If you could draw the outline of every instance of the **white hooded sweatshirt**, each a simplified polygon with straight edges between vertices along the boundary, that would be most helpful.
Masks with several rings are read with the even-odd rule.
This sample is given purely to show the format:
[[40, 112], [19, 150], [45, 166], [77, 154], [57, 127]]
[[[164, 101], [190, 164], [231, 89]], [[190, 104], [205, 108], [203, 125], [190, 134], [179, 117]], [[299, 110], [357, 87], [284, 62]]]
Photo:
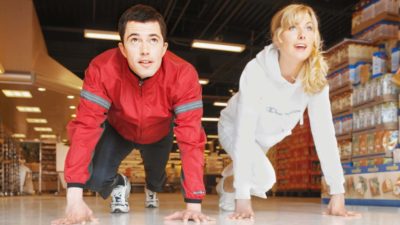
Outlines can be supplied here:
[[344, 193], [344, 179], [331, 112], [328, 85], [319, 93], [311, 95], [304, 92], [300, 79], [293, 83], [288, 82], [281, 74], [278, 59], [278, 51], [273, 44], [265, 47], [256, 57], [247, 64], [241, 76], [239, 90], [228, 102], [228, 106], [222, 110], [218, 126], [218, 130], [221, 144], [230, 155], [233, 161], [235, 195], [236, 199], [250, 199], [250, 194], [265, 198], [265, 192], [269, 190], [276, 181], [274, 170], [264, 152], [290, 134], [292, 130], [302, 117], [307, 107], [310, 120], [311, 129], [318, 155], [321, 163], [321, 167], [327, 183], [330, 187], [330, 194]]

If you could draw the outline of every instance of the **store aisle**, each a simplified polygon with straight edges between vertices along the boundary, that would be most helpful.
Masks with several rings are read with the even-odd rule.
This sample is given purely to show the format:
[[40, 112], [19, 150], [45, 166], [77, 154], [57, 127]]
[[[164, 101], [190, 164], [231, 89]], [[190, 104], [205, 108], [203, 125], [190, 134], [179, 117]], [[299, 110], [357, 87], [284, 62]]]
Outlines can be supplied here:
[[[267, 200], [257, 199], [254, 204], [256, 212], [256, 218], [254, 222], [246, 221], [232, 221], [227, 219], [228, 213], [219, 211], [217, 207], [217, 195], [209, 195], [204, 202], [204, 211], [216, 219], [216, 224], [223, 225], [262, 225], [338, 225], [396, 225], [400, 224], [400, 209], [389, 207], [349, 207], [349, 209], [359, 211], [363, 214], [363, 218], [354, 219], [326, 216], [321, 215], [322, 210], [326, 206], [319, 203], [320, 199], [282, 198], [271, 198]], [[160, 194], [161, 208], [157, 209], [146, 209], [143, 207], [144, 201], [144, 194], [140, 193], [135, 193], [131, 195], [130, 203], [133, 210], [128, 214], [109, 214], [109, 200], [104, 201], [100, 198], [94, 197], [87, 197], [86, 200], [90, 205], [99, 219], [101, 224], [114, 225], [139, 225], [146, 224], [157, 225], [161, 224], [170, 225], [184, 224], [179, 221], [164, 222], [163, 217], [177, 209], [181, 209], [183, 206], [180, 194]], [[52, 219], [63, 215], [64, 205], [64, 197], [45, 195], [44, 196], [4, 197], [0, 197], [0, 225], [44, 225], [49, 224]]]

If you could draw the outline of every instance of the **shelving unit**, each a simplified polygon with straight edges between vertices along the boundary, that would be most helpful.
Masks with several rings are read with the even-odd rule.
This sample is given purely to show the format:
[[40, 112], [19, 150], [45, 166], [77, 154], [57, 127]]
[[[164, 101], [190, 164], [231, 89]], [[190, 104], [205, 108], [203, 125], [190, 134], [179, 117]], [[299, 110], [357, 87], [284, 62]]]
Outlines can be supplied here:
[[19, 159], [18, 150], [19, 146], [15, 139], [10, 137], [6, 136], [4, 129], [0, 122], [0, 196], [11, 196], [20, 194], [19, 181]]
[[321, 186], [320, 187], [321, 179], [321, 172], [319, 160], [316, 153], [311, 133], [307, 111], [304, 115], [304, 124], [302, 125], [298, 124], [293, 130], [291, 135], [286, 138], [274, 147], [276, 151], [275, 159], [276, 163], [277, 187], [276, 194], [279, 195], [296, 195], [294, 196], [312, 195], [312, 193], [319, 193]]
[[[360, 1], [360, 9], [353, 14], [353, 23], [352, 34], [359, 40], [347, 39], [327, 51], [331, 71], [338, 71], [343, 64], [349, 65], [350, 76], [336, 75], [343, 77], [351, 82], [351, 108], [342, 109], [346, 112], [333, 111], [335, 127], [338, 127], [335, 119], [340, 118], [347, 113], [352, 116], [351, 132], [337, 132], [337, 139], [341, 148], [341, 157], [345, 175], [346, 204], [371, 205], [400, 206], [400, 185], [396, 184], [400, 175], [400, 169], [394, 158], [394, 152], [398, 152], [398, 136], [399, 131], [398, 116], [399, 101], [397, 88], [391, 81], [392, 74], [386, 72], [392, 71], [387, 67], [391, 63], [383, 56], [398, 41], [397, 32], [393, 35], [384, 35], [393, 31], [387, 27], [381, 26], [382, 21], [391, 21], [398, 24], [394, 30], [399, 30], [398, 25], [400, 18], [396, 7], [391, 7], [394, 1], [381, 0], [365, 5]], [[361, 44], [363, 49], [353, 47], [354, 52], [351, 54], [343, 54], [343, 48], [348, 48], [348, 42]], [[329, 187], [322, 179], [322, 200], [327, 203], [329, 199]], [[338, 87], [331, 91], [331, 102], [342, 93], [350, 90], [346, 88]], [[340, 78], [330, 75], [330, 83], [336, 84]], [[380, 25], [379, 32], [371, 31], [376, 28]], [[352, 51], [345, 50], [346, 53], [351, 53]], [[355, 60], [354, 56], [359, 56]]]
[[56, 167], [56, 143], [54, 142], [41, 142], [40, 147], [40, 165], [39, 180], [40, 178], [39, 185], [39, 192], [55, 192], [58, 190], [57, 181], [58, 181]]

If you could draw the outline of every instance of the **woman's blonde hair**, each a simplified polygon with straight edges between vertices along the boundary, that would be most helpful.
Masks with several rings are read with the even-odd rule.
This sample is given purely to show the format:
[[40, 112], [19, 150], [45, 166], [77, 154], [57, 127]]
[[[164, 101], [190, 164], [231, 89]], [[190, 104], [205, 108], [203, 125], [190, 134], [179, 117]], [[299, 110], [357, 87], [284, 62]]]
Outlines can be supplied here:
[[314, 11], [311, 7], [301, 4], [291, 4], [282, 9], [274, 15], [271, 24], [271, 34], [273, 42], [280, 40], [280, 35], [291, 26], [298, 24], [304, 17], [304, 16], [308, 14], [314, 27], [315, 33], [315, 39], [311, 54], [307, 60], [306, 59], [302, 68], [301, 67], [300, 75], [302, 80], [302, 84], [305, 92], [310, 94], [314, 94], [320, 92], [327, 84], [326, 76], [328, 71], [328, 66], [322, 54], [322, 42], [320, 34], [318, 28], [318, 21], [316, 15]]

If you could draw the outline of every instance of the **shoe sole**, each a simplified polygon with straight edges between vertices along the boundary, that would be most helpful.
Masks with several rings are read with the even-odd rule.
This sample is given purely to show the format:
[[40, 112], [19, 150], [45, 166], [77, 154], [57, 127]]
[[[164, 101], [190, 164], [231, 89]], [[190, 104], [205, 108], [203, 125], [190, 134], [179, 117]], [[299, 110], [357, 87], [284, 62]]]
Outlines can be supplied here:
[[144, 207], [148, 208], [158, 208], [158, 206], [152, 205], [148, 205]]
[[115, 209], [110, 213], [128, 213], [129, 211], [129, 209], [126, 211], [119, 209]]

